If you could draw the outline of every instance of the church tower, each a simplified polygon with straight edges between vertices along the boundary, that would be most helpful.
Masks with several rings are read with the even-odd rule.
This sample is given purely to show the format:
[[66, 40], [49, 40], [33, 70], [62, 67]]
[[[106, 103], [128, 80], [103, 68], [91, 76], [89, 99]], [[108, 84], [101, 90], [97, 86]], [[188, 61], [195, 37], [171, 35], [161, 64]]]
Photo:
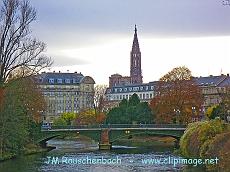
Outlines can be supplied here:
[[130, 73], [131, 83], [134, 84], [140, 84], [144, 82], [142, 80], [143, 76], [142, 78], [141, 61], [141, 54], [140, 50], [139, 45], [137, 34], [137, 29], [135, 24], [135, 30], [133, 42], [132, 49], [130, 55]]

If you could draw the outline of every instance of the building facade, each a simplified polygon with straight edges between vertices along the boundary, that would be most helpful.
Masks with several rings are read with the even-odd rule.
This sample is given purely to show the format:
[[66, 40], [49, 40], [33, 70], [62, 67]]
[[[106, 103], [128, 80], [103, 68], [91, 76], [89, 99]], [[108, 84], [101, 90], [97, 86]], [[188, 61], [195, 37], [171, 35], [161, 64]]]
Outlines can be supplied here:
[[47, 73], [43, 72], [37, 76], [37, 81], [47, 104], [46, 112], [43, 112], [43, 122], [52, 123], [55, 118], [59, 117], [62, 113], [67, 112], [72, 112], [76, 113], [83, 109], [88, 108], [94, 108], [94, 86], [95, 82], [93, 78], [89, 76], [85, 76], [80, 73], [63, 73], [59, 72], [57, 73], [53, 72], [51, 73]]
[[227, 87], [230, 87], [230, 79], [229, 74], [225, 75], [221, 74], [223, 75], [215, 76], [213, 76], [211, 75], [207, 77], [195, 77], [194, 79], [198, 86], [201, 88], [204, 99], [204, 101], [203, 106], [206, 111], [207, 109], [207, 108], [214, 105], [218, 105], [222, 100], [222, 95], [227, 93], [226, 92]]

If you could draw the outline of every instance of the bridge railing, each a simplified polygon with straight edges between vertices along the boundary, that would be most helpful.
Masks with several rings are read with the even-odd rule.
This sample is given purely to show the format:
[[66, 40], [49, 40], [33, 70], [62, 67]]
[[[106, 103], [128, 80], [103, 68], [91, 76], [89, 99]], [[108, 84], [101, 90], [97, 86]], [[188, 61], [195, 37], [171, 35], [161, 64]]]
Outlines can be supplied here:
[[186, 125], [172, 124], [98, 124], [94, 125], [85, 125], [67, 126], [51, 126], [48, 128], [46, 127], [41, 129], [43, 130], [66, 129], [90, 129], [102, 128], [100, 129], [107, 128], [186, 128]]

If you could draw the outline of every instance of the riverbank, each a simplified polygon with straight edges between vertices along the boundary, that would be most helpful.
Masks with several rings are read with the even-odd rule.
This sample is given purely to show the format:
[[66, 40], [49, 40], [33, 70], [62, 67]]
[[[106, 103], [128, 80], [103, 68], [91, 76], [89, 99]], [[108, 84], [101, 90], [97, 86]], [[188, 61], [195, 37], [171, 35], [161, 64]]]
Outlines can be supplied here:
[[132, 136], [134, 137], [123, 139], [121, 139], [115, 142], [114, 144], [124, 144], [130, 146], [140, 147], [143, 146], [147, 147], [158, 146], [173, 147], [175, 145], [175, 141], [177, 141], [173, 138], [169, 137], [151, 136]]
[[11, 153], [4, 153], [2, 157], [0, 157], [0, 162], [1, 162], [12, 159], [17, 158], [17, 157], [22, 155], [25, 156], [39, 153], [51, 151], [50, 150], [55, 149], [55, 147], [49, 147], [43, 148], [39, 145], [33, 144], [27, 144], [21, 152], [17, 154]]

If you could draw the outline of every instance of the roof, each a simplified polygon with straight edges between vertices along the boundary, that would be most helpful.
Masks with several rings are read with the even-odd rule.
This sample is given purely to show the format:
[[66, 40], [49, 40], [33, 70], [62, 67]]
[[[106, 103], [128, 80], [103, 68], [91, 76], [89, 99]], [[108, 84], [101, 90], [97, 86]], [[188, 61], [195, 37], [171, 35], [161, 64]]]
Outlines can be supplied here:
[[38, 75], [37, 74], [38, 83], [41, 84], [48, 84], [52, 85], [55, 84], [62, 85], [66, 85], [79, 84], [83, 82], [86, 83], [91, 84], [95, 84], [95, 81], [89, 76], [84, 76], [83, 74], [79, 73], [57, 73], [53, 72], [45, 73], [44, 72]]
[[206, 77], [197, 77], [193, 78], [198, 85], [201, 86], [208, 86], [212, 85], [213, 86], [217, 86], [223, 82], [227, 77], [226, 75], [212, 76], [213, 75]]
[[[114, 86], [111, 88], [107, 88], [106, 93], [106, 94], [121, 93], [139, 92], [146, 91], [150, 91], [154, 89], [155, 87], [159, 82], [160, 81], [154, 81], [152, 82], [140, 84], [136, 84], [122, 85]], [[205, 86], [216, 86], [223, 87], [230, 86], [230, 79], [229, 75], [219, 75], [221, 76], [217, 76], [199, 77], [195, 77], [193, 78], [194, 80], [200, 87]], [[143, 89], [140, 88], [143, 87]], [[149, 87], [146, 87], [147, 86]], [[152, 86], [154, 87], [151, 87]]]
[[220, 85], [218, 86], [222, 87], [226, 87], [226, 86], [230, 87], [230, 76], [228, 75], [224, 81], [220, 83]]

